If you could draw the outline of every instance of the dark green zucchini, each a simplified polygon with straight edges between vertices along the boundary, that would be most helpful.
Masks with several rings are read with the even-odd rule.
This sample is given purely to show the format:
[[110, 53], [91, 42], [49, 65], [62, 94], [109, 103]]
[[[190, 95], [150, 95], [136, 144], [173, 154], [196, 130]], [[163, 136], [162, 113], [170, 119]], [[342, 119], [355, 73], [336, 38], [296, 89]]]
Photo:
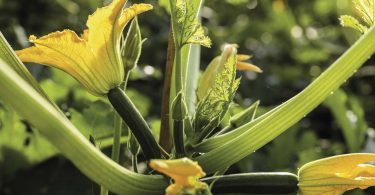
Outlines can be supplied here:
[[236, 174], [219, 176], [207, 177], [200, 180], [209, 184], [214, 183], [211, 189], [213, 194], [225, 194], [229, 193], [231, 194], [235, 193], [248, 194], [296, 194], [298, 190], [298, 180], [297, 176], [291, 173], [281, 172], [263, 172], [259, 173], [252, 173]]

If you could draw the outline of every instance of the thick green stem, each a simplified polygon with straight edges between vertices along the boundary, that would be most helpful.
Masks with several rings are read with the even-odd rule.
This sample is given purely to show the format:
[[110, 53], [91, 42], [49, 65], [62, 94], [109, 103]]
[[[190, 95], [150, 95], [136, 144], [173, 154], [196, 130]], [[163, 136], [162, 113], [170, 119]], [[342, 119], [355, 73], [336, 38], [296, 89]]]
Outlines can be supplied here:
[[136, 195], [151, 194], [163, 194], [168, 183], [162, 176], [154, 176], [137, 174], [122, 167], [110, 159], [91, 144], [69, 120], [65, 117], [50, 103], [45, 99], [13, 70], [0, 59], [0, 97], [3, 102], [11, 106], [24, 118], [44, 135], [56, 148], [60, 150], [63, 155], [73, 162], [80, 171], [95, 182], [104, 186], [112, 192], [120, 194], [132, 194]]
[[176, 158], [180, 158], [184, 156], [185, 156], [184, 139], [184, 125], [183, 121], [179, 120], [174, 120], [173, 131], [174, 142], [176, 153]]
[[[120, 152], [121, 144], [121, 139], [122, 127], [123, 123], [121, 117], [118, 113], [115, 113], [114, 118], [114, 130], [113, 141], [114, 139], [112, 150], [111, 157], [114, 161], [118, 163], [119, 161]], [[121, 89], [125, 90], [126, 88], [128, 78], [129, 74], [127, 72], [123, 83], [120, 86]]]
[[125, 122], [127, 124], [139, 143], [145, 156], [147, 160], [152, 159], [158, 159], [162, 157], [159, 147], [157, 143], [152, 134], [151, 130], [144, 119], [139, 112], [128, 96], [124, 92], [123, 90], [118, 87], [114, 87], [116, 88], [111, 89], [108, 94], [108, 98], [111, 103], [116, 110]]
[[224, 143], [221, 143], [220, 146], [201, 156], [196, 158], [199, 163], [208, 174], [232, 164], [242, 159], [275, 138], [304, 117], [323, 101], [331, 94], [343, 83], [355, 73], [358, 68], [375, 52], [375, 29], [373, 26], [369, 31], [312, 83], [301, 92], [265, 117], [261, 120], [256, 122], [256, 124], [252, 123], [247, 124], [233, 131], [227, 135], [225, 133], [222, 137], [228, 136], [238, 131], [244, 131], [240, 135]]

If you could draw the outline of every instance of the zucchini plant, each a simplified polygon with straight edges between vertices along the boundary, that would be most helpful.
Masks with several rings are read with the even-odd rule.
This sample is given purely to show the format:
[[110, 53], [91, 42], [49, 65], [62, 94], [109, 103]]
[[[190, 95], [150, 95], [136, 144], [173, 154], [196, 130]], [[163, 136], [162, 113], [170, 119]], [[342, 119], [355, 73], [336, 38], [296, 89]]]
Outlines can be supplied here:
[[[166, 4], [169, 8], [171, 20], [163, 96], [160, 138], [158, 142], [155, 138], [150, 127], [129, 96], [126, 88], [128, 78], [137, 63], [141, 53], [143, 40], [141, 36], [137, 15], [146, 14], [153, 9], [152, 5], [143, 3], [130, 5], [126, 0], [114, 0], [108, 5], [98, 9], [88, 18], [86, 30], [80, 35], [70, 30], [57, 31], [38, 38], [32, 34], [29, 39], [33, 46], [14, 52], [2, 33], [0, 39], [0, 99], [6, 104], [11, 106], [29, 123], [36, 128], [68, 159], [84, 174], [101, 186], [101, 194], [106, 195], [109, 191], [119, 194], [198, 194], [225, 193], [280, 194], [300, 193], [305, 194], [334, 194], [358, 187], [365, 188], [374, 185], [373, 165], [363, 164], [375, 160], [374, 154], [353, 154], [328, 158], [308, 163], [301, 168], [298, 175], [280, 172], [260, 173], [225, 174], [229, 167], [252, 153], [271, 141], [299, 121], [320, 104], [352, 76], [375, 51], [374, 1], [354, 0], [366, 24], [362, 24], [352, 16], [341, 16], [341, 24], [355, 29], [364, 34], [354, 44], [303, 90], [287, 101], [258, 117], [254, 117], [259, 101], [239, 113], [230, 117], [229, 125], [225, 127], [220, 126], [233, 100], [241, 80], [235, 73], [239, 70], [262, 72], [260, 68], [246, 62], [251, 56], [237, 53], [237, 44], [226, 44], [221, 55], [213, 59], [199, 80], [200, 46], [210, 47], [212, 42], [201, 23], [199, 14], [204, 0], [170, 0]], [[46, 94], [27, 70], [22, 62], [32, 62], [60, 69], [72, 76], [93, 95], [110, 102], [115, 113], [111, 157], [105, 156], [95, 144], [95, 140], [87, 139]], [[124, 129], [129, 130], [127, 145], [131, 152], [133, 171], [119, 165], [121, 138]], [[140, 150], [149, 166], [157, 171], [138, 172], [138, 157]], [[122, 33], [129, 22], [127, 33]]]

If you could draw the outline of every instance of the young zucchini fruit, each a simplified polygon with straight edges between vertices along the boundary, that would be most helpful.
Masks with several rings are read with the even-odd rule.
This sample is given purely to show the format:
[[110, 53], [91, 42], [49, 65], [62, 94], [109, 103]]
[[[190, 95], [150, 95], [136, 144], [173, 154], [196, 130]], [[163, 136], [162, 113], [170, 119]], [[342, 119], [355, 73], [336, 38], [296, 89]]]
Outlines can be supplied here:
[[291, 173], [281, 172], [275, 172], [265, 173], [262, 172], [258, 173], [252, 173], [236, 174], [219, 176], [207, 177], [200, 180], [209, 184], [213, 183], [211, 190], [213, 194], [224, 194], [229, 193], [231, 194], [236, 193], [255, 194], [253, 195], [262, 194], [296, 194], [298, 190], [298, 180], [297, 176]]

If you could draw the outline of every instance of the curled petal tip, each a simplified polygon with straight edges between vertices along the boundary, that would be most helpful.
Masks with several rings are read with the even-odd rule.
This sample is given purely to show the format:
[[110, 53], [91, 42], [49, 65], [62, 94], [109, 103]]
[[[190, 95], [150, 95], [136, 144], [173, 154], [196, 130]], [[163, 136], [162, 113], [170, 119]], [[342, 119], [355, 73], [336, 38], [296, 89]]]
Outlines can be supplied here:
[[248, 60], [253, 56], [242, 54], [237, 54], [237, 61], [244, 61]]
[[239, 62], [241, 61], [237, 62], [236, 67], [237, 70], [244, 71], [251, 71], [259, 73], [260, 73], [264, 72], [258, 67], [252, 64], [244, 62]]

